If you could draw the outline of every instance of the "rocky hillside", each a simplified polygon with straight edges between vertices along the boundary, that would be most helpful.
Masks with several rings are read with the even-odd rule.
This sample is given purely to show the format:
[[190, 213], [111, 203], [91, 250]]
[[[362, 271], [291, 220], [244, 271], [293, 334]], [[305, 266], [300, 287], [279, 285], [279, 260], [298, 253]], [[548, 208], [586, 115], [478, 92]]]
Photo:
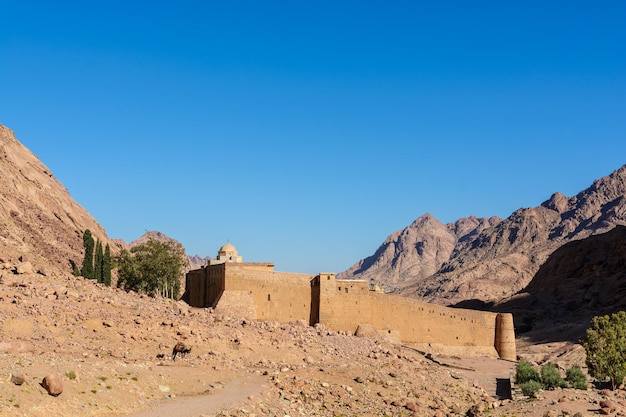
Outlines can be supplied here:
[[[425, 355], [409, 346], [395, 344], [383, 338], [373, 339], [332, 331], [321, 326], [312, 327], [300, 322], [283, 323], [251, 321], [215, 310], [191, 308], [183, 302], [137, 295], [77, 277], [46, 277], [36, 274], [15, 274], [2, 269], [0, 264], [0, 366], [5, 375], [0, 380], [0, 415], [37, 417], [66, 416], [123, 416], [146, 410], [136, 416], [299, 416], [358, 416], [367, 415], [412, 416], [512, 416], [573, 415], [599, 409], [599, 403], [610, 395], [613, 402], [623, 399], [623, 391], [604, 394], [590, 387], [588, 391], [566, 390], [546, 391], [537, 401], [498, 399], [498, 382], [508, 377], [513, 364], [498, 360]], [[528, 351], [528, 358], [549, 357], [560, 366], [584, 365], [579, 354], [571, 363], [571, 347], [560, 346], [554, 356], [544, 350]], [[52, 375], [61, 394], [49, 396], [40, 382], [47, 375]], [[173, 361], [170, 355], [178, 340], [192, 349], [190, 353]], [[624, 415], [626, 406], [619, 405], [616, 415]]]
[[452, 304], [469, 299], [491, 300], [510, 296], [525, 287], [550, 254], [565, 243], [608, 231], [617, 225], [626, 225], [626, 165], [607, 176], [595, 181], [592, 186], [571, 197], [556, 193], [539, 207], [519, 209], [506, 219], [463, 219], [445, 226], [429, 215], [422, 216], [407, 228], [391, 235], [373, 256], [359, 262], [347, 271], [339, 275], [343, 278], [373, 279], [384, 288], [429, 301], [444, 304]]
[[84, 230], [89, 229], [95, 237], [106, 243], [110, 242], [104, 230], [83, 207], [73, 200], [68, 191], [44, 164], [15, 138], [13, 132], [0, 124], [0, 260], [14, 264], [18, 263], [20, 258], [25, 262], [31, 263], [34, 269], [46, 274], [71, 271], [69, 260], [73, 260], [80, 264], [84, 255], [82, 237]]
[[617, 226], [608, 232], [573, 241], [564, 245], [551, 254], [526, 287], [509, 298], [495, 302], [484, 302], [477, 300], [469, 300], [458, 303], [455, 307], [477, 309], [500, 312], [512, 312], [514, 316], [516, 332], [526, 338], [539, 342], [554, 340], [566, 340], [577, 341], [584, 337], [586, 329], [592, 317], [612, 313], [626, 309], [626, 226]]
[[458, 242], [471, 239], [483, 230], [499, 223], [501, 219], [495, 216], [489, 219], [472, 217], [461, 219], [454, 223], [445, 225], [429, 214], [425, 214], [417, 219], [407, 228], [395, 232], [388, 237], [378, 249], [374, 255], [360, 261], [345, 272], [340, 273], [339, 277], [343, 279], [354, 278], [368, 280], [374, 279], [379, 286], [388, 289], [400, 287], [407, 282], [417, 279], [424, 279], [436, 273], [445, 262], [449, 260]]
[[[184, 247], [180, 242], [159, 231], [148, 231], [143, 235], [128, 244], [120, 239], [115, 239], [116, 243], [122, 247], [129, 249], [135, 246], [146, 243], [150, 238], [162, 242], [170, 242], [179, 246]], [[198, 269], [207, 264], [211, 257], [202, 257], [197, 254], [193, 256], [187, 255], [188, 264], [187, 269], [188, 270]]]

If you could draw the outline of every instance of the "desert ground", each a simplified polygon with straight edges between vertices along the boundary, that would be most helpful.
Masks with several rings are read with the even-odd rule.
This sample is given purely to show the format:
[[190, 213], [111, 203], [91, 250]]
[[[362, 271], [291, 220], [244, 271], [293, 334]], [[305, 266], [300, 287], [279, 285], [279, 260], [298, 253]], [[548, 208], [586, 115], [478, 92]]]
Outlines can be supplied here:
[[[4, 268], [0, 276], [0, 415], [15, 416], [185, 416], [433, 416], [546, 416], [573, 415], [588, 416], [600, 414], [626, 415], [626, 390], [609, 391], [598, 389], [590, 383], [587, 391], [568, 389], [541, 392], [537, 400], [516, 395], [509, 399], [503, 384], [511, 374], [515, 363], [482, 357], [451, 357], [380, 339], [363, 338], [299, 322], [288, 323], [256, 322], [206, 309], [191, 308], [183, 302], [149, 297], [102, 286], [79, 277], [46, 277], [39, 274], [15, 274]], [[559, 342], [538, 345], [519, 338], [518, 355], [539, 364], [547, 360], [565, 368], [575, 364], [584, 365], [584, 352], [578, 344]], [[58, 396], [49, 395], [41, 384], [44, 376], [57, 375], [64, 391]], [[191, 353], [172, 361], [170, 353], [179, 340], [191, 347]]]

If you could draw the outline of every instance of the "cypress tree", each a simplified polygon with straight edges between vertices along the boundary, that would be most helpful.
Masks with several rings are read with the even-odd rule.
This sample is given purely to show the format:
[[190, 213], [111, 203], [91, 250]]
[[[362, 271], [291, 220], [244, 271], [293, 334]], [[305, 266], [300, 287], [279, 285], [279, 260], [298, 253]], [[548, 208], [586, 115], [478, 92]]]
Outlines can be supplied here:
[[94, 249], [94, 245], [95, 243], [92, 235], [89, 229], [86, 229], [83, 236], [83, 242], [85, 251], [85, 255], [83, 260], [81, 272], [83, 277], [89, 279], [94, 279], [94, 265], [93, 261]]
[[95, 253], [94, 264], [94, 278], [100, 283], [104, 283], [103, 276], [103, 264], [104, 260], [103, 249], [101, 241], [97, 240]]
[[111, 275], [112, 267], [112, 263], [109, 244], [107, 243], [105, 248], [103, 260], [103, 281], [106, 286], [111, 286], [111, 281], [112, 273]]

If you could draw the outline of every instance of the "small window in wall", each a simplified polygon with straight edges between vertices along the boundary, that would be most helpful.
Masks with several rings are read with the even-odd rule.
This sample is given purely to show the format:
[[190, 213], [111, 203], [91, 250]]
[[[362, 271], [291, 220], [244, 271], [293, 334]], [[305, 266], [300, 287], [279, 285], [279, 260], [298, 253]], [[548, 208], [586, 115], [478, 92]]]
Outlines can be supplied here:
[[269, 293], [267, 296], [267, 301], [271, 301], [271, 296]]
[[341, 287], [338, 287], [338, 291], [341, 291]]
[[345, 293], [348, 293], [348, 287], [345, 287]]

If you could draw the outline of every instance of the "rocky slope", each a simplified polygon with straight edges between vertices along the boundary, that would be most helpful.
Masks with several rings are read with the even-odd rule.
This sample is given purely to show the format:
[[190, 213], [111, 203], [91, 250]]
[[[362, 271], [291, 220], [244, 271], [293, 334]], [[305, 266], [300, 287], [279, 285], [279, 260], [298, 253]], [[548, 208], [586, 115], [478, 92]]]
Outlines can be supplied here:
[[71, 270], [69, 260], [71, 259], [80, 264], [83, 258], [83, 247], [82, 236], [85, 229], [89, 229], [95, 237], [107, 244], [109, 240], [104, 230], [85, 209], [73, 200], [68, 191], [53, 175], [43, 163], [16, 139], [12, 131], [0, 124], [0, 260], [8, 262], [16, 261], [20, 257], [42, 273], [67, 272]]
[[[286, 416], [391, 415], [410, 416], [517, 415], [540, 416], [565, 410], [571, 415], [578, 411], [596, 410], [600, 401], [609, 397], [623, 414], [626, 407], [619, 404], [626, 392], [603, 393], [593, 389], [586, 391], [562, 390], [547, 392], [535, 401], [497, 399], [496, 380], [509, 376], [510, 363], [498, 360], [431, 357], [406, 346], [379, 339], [362, 338], [300, 323], [253, 322], [209, 309], [194, 309], [182, 302], [142, 296], [103, 286], [79, 277], [46, 277], [36, 274], [19, 275], [0, 269], [0, 366], [4, 375], [0, 380], [0, 414], [10, 416], [120, 416], [151, 408], [145, 416], [255, 416], [267, 415]], [[49, 396], [40, 384], [44, 376], [57, 375], [63, 392], [57, 396]], [[192, 348], [189, 355], [172, 362], [169, 354], [178, 340]], [[558, 360], [566, 367], [572, 365], [564, 360], [575, 350], [559, 344]], [[189, 411], [185, 399], [198, 398], [197, 409]], [[551, 356], [544, 351], [537, 350], [528, 357]], [[573, 363], [582, 364], [578, 355]]]
[[[592, 186], [571, 197], [556, 193], [539, 207], [519, 209], [506, 219], [462, 219], [452, 224], [443, 225], [429, 215], [422, 216], [407, 228], [391, 235], [373, 256], [361, 261], [340, 276], [344, 278], [373, 279], [385, 288], [428, 301], [444, 304], [452, 304], [469, 299], [493, 300], [509, 296], [525, 287], [550, 254], [565, 243], [608, 231], [617, 225], [626, 224], [626, 165], [607, 176], [595, 181]], [[466, 225], [456, 231], [459, 223]]]
[[536, 342], [555, 340], [566, 340], [577, 341], [584, 337], [587, 328], [592, 317], [607, 314], [626, 309], [626, 226], [617, 226], [608, 232], [567, 243], [552, 253], [525, 288], [511, 297], [497, 302], [482, 302], [475, 299], [458, 303], [458, 307], [513, 313], [517, 333]]

